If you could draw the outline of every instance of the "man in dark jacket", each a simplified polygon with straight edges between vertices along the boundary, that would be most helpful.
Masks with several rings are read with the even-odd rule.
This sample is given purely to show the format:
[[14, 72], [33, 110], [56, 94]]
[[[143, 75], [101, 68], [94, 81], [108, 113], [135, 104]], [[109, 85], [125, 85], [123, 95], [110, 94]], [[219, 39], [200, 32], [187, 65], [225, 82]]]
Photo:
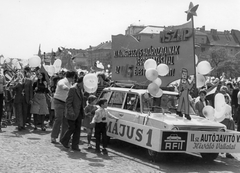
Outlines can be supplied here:
[[68, 144], [71, 137], [72, 135], [72, 144], [71, 146], [72, 150], [76, 151], [80, 151], [78, 144], [79, 146], [79, 144], [81, 128], [81, 124], [82, 120], [84, 117], [84, 108], [86, 105], [86, 103], [83, 92], [83, 77], [79, 77], [81, 78], [78, 78], [77, 83], [70, 88], [66, 101], [66, 110], [67, 108], [66, 118], [68, 122], [68, 129], [60, 141], [62, 145], [66, 148], [69, 148]]

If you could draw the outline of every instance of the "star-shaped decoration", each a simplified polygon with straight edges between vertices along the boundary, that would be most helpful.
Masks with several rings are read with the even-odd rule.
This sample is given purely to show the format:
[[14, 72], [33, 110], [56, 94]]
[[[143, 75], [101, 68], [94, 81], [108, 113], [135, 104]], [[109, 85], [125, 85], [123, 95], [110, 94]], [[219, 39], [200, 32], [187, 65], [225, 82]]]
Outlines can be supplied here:
[[199, 5], [193, 6], [193, 4], [194, 3], [190, 2], [189, 9], [186, 11], [185, 11], [187, 14], [187, 20], [188, 22], [190, 18], [191, 19], [193, 16], [197, 16], [196, 10], [197, 10]]

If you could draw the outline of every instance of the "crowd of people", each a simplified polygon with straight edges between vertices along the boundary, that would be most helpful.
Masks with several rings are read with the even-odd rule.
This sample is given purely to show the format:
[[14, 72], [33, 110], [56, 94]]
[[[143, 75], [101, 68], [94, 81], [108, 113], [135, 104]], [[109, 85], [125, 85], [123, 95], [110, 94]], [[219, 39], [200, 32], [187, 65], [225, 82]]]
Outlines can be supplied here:
[[[13, 77], [7, 81], [5, 77], [6, 71], [3, 71], [0, 76], [0, 93], [1, 105], [0, 124], [0, 132], [2, 132], [2, 126], [7, 125], [16, 125], [16, 130], [21, 131], [31, 128], [35, 131], [40, 130], [44, 132], [47, 128], [51, 128], [51, 143], [56, 144], [60, 142], [65, 148], [69, 148], [69, 144], [71, 144], [71, 150], [80, 151], [79, 146], [80, 134], [82, 125], [86, 128], [88, 135], [88, 148], [92, 149], [91, 141], [93, 133], [93, 129], [95, 128], [96, 143], [96, 151], [100, 153], [100, 142], [102, 137], [103, 145], [103, 152], [106, 153], [106, 143], [107, 139], [106, 132], [106, 120], [108, 117], [118, 119], [105, 110], [107, 101], [104, 99], [100, 99], [98, 105], [96, 101], [103, 88], [110, 86], [110, 79], [103, 73], [98, 73], [98, 87], [95, 94], [91, 95], [84, 91], [83, 80], [85, 73], [72, 71], [62, 71], [51, 77], [46, 73], [41, 72], [39, 68], [33, 70], [27, 67], [22, 70], [15, 71]], [[95, 115], [95, 110], [97, 113], [99, 109], [101, 112]]]
[[[38, 68], [33, 70], [27, 67], [22, 70], [16, 71], [11, 80], [6, 81], [4, 70], [0, 76], [0, 132], [1, 130], [1, 125], [5, 125], [16, 124], [16, 130], [21, 131], [31, 127], [35, 132], [39, 127], [41, 131], [46, 131], [46, 128], [51, 128], [51, 143], [56, 144], [60, 142], [65, 148], [69, 148], [70, 143], [72, 150], [80, 151], [78, 146], [82, 126], [86, 127], [88, 148], [92, 149], [93, 147], [91, 143], [93, 132], [95, 132], [96, 144], [96, 152], [100, 152], [100, 143], [102, 140], [103, 146], [103, 152], [107, 154], [106, 118], [119, 119], [107, 112], [107, 100], [103, 99], [99, 100], [97, 106], [97, 99], [101, 92], [104, 88], [110, 86], [111, 80], [103, 73], [98, 73], [98, 86], [96, 92], [91, 95], [84, 91], [83, 80], [85, 73], [78, 73], [74, 71], [62, 71], [50, 77], [47, 73], [41, 72]], [[197, 90], [198, 99], [191, 99], [191, 103], [192, 108], [197, 115], [205, 118], [203, 111], [204, 107], [208, 105], [215, 106], [215, 96], [218, 92], [223, 94], [227, 105], [224, 111], [224, 118], [221, 122], [230, 130], [235, 130], [235, 125], [237, 125], [237, 131], [240, 131], [240, 83], [235, 81], [218, 80], [216, 79], [207, 81], [205, 86]]]

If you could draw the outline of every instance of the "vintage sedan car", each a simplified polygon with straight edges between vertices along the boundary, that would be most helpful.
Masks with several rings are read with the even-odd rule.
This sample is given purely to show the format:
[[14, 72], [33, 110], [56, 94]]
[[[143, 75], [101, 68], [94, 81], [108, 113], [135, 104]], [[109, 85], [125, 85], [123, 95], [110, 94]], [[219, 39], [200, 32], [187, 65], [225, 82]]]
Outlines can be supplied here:
[[[193, 109], [190, 109], [191, 115], [192, 120], [190, 121], [185, 118], [180, 117], [176, 115], [176, 110], [178, 102], [178, 93], [171, 91], [163, 91], [163, 95], [159, 98], [154, 98], [148, 93], [146, 89], [138, 89], [126, 88], [114, 87], [104, 88], [99, 98], [106, 98], [108, 101], [108, 109], [110, 113], [122, 120], [129, 122], [152, 127], [163, 130], [169, 130], [176, 131], [180, 130], [191, 131], [201, 131], [222, 132], [226, 131], [226, 127], [222, 124], [217, 122], [210, 121], [206, 119], [199, 116], [195, 115]], [[211, 159], [215, 159], [218, 155], [218, 153], [202, 153], [201, 156], [205, 158]], [[156, 152], [148, 148], [148, 154], [154, 156]], [[175, 135], [171, 137], [176, 137]]]

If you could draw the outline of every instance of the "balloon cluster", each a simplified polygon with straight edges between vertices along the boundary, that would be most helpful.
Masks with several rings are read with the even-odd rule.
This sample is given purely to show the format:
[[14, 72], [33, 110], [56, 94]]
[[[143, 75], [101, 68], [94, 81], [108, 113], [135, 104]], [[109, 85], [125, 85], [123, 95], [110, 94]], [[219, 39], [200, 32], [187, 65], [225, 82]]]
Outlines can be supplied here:
[[43, 64], [44, 69], [46, 70], [49, 76], [53, 76], [54, 74], [59, 72], [61, 68], [62, 62], [60, 59], [56, 59], [53, 64], [54, 65], [47, 65]]
[[148, 80], [152, 82], [148, 85], [148, 91], [153, 97], [157, 97], [158, 98], [162, 96], [163, 92], [160, 88], [161, 84], [162, 84], [162, 80], [157, 76], [166, 76], [169, 72], [169, 67], [165, 64], [161, 64], [157, 65], [156, 61], [152, 59], [149, 59], [145, 61], [144, 65], [145, 71], [146, 69], [145, 75]]
[[227, 103], [225, 101], [224, 95], [220, 93], [217, 93], [214, 99], [215, 103], [215, 110], [212, 106], [208, 105], [203, 108], [202, 112], [205, 117], [210, 120], [219, 122], [223, 121], [225, 117], [225, 113], [227, 108]]
[[85, 75], [83, 79], [84, 89], [86, 92], [91, 93], [95, 93], [98, 87], [98, 79], [97, 74], [91, 73], [89, 73]]
[[198, 58], [197, 57], [195, 54], [195, 62], [199, 64], [197, 64], [196, 71], [196, 87], [199, 88], [200, 88], [205, 85], [206, 80], [204, 76], [205, 75], [206, 75], [212, 71], [212, 68], [209, 62], [207, 61], [202, 61], [198, 63]]

